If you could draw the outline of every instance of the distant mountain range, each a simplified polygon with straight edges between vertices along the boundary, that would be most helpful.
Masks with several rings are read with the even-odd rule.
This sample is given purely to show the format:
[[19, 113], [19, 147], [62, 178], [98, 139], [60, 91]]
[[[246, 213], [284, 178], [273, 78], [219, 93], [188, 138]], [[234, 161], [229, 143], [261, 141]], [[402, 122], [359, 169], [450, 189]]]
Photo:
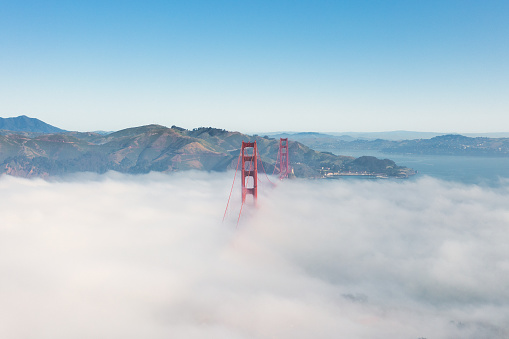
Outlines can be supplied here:
[[[261, 135], [265, 135], [273, 137], [288, 137], [294, 140], [299, 140], [313, 137], [316, 138], [338, 138], [345, 141], [351, 141], [359, 139], [364, 140], [374, 140], [379, 139], [395, 141], [422, 139], [430, 139], [437, 136], [456, 134], [458, 133], [419, 132], [413, 131], [388, 131], [386, 132], [332, 132], [328, 133], [306, 132], [282, 132], [260, 133]], [[462, 133], [462, 135], [474, 138], [476, 137], [499, 138], [509, 138], [509, 132], [501, 132], [497, 133]]]
[[310, 132], [287, 132], [265, 133], [260, 133], [263, 135], [267, 135], [273, 137], [287, 137], [296, 140], [311, 138], [329, 138], [338, 139], [346, 141], [351, 141], [359, 139], [366, 140], [384, 139], [385, 140], [402, 140], [426, 138], [431, 138], [442, 134], [444, 133], [426, 132], [398, 131], [394, 131], [390, 132], [341, 132], [343, 133], [335, 132], [326, 133]]
[[[270, 137], [250, 136], [235, 132], [212, 128], [200, 128], [188, 130], [174, 126], [170, 128], [158, 125], [148, 125], [123, 130], [105, 135], [91, 132], [72, 132], [44, 133], [34, 128], [27, 131], [5, 132], [0, 135], [0, 172], [23, 177], [45, 177], [85, 171], [101, 173], [111, 170], [127, 173], [147, 173], [151, 171], [168, 172], [192, 169], [215, 171], [223, 171], [236, 167], [241, 142], [257, 140], [261, 168], [272, 175], [280, 141]], [[289, 141], [289, 157], [295, 176], [307, 178], [327, 177], [346, 173], [350, 174], [355, 173], [397, 177], [406, 177], [414, 173], [411, 169], [398, 166], [392, 161], [387, 159], [382, 160], [372, 157], [362, 157], [357, 159], [347, 156], [339, 156], [326, 152], [317, 152], [299, 142]], [[23, 119], [31, 124], [32, 120]]]
[[1, 134], [5, 134], [9, 132], [19, 132], [42, 133], [59, 133], [66, 132], [65, 130], [55, 127], [35, 118], [30, 118], [24, 115], [21, 116], [8, 118], [0, 118], [0, 128]]
[[287, 137], [300, 142], [314, 149], [327, 150], [333, 151], [339, 153], [352, 150], [356, 151], [373, 150], [389, 154], [411, 154], [434, 155], [455, 155], [459, 156], [463, 155], [474, 156], [500, 156], [504, 157], [509, 156], [509, 138], [469, 137], [457, 134], [451, 134], [411, 140], [361, 139], [356, 139], [349, 136], [336, 136], [328, 134], [312, 133], [297, 133], [293, 134], [279, 134], [274, 136], [280, 136]]
[[[271, 174], [275, 168], [280, 136], [289, 138], [289, 158], [296, 177], [313, 178], [347, 175], [373, 175], [387, 177], [407, 177], [414, 174], [413, 169], [397, 166], [392, 160], [369, 157], [353, 157], [337, 155], [350, 150], [374, 150], [389, 154], [467, 155], [478, 156], [509, 156], [509, 138], [470, 137], [459, 135], [445, 135], [409, 140], [362, 139], [347, 135], [336, 135], [310, 132], [300, 133], [281, 133], [270, 136], [247, 135], [209, 127], [189, 130], [174, 126], [170, 128], [158, 125], [150, 125], [131, 128], [111, 133], [101, 132], [68, 132], [37, 119], [22, 116], [14, 118], [0, 118], [0, 172], [17, 176], [30, 177], [37, 176], [44, 177], [84, 171], [102, 173], [111, 170], [127, 173], [146, 173], [152, 171], [169, 172], [192, 169], [214, 171], [223, 171], [236, 167], [241, 141], [257, 141], [260, 155], [260, 168]], [[329, 150], [333, 152], [319, 152], [312, 149]]]

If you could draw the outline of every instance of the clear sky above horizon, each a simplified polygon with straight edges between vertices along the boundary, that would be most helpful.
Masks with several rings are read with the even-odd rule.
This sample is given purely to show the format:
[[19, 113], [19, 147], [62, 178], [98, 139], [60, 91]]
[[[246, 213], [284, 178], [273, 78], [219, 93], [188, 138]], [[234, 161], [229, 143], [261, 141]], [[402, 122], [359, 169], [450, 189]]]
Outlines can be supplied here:
[[68, 130], [114, 130], [152, 123], [189, 128], [208, 126], [245, 132], [296, 131], [379, 131], [402, 130], [446, 132], [509, 132], [509, 1], [432, 0], [370, 1], [297, 1], [187, 0], [180, 1], [0, 1], [0, 117], [27, 115]]

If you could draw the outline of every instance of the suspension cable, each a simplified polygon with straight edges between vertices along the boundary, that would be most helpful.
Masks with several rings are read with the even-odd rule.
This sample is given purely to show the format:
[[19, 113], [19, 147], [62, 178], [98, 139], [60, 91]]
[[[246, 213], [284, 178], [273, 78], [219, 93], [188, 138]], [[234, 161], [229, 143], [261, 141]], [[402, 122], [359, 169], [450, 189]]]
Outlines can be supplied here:
[[257, 149], [258, 153], [258, 156], [260, 160], [260, 163], [262, 167], [262, 169], [268, 181], [274, 186], [276, 186], [269, 178], [265, 170], [263, 164], [263, 160], [262, 162], [261, 157], [258, 150]]
[[227, 211], [231, 197], [235, 181], [235, 180], [239, 165], [241, 156], [241, 151], [239, 154], [238, 160], [234, 177], [230, 193], [226, 207], [225, 212], [223, 218], [223, 223], [226, 216]]
[[239, 213], [237, 222], [236, 227], [237, 229], [238, 227], [241, 215], [242, 210], [244, 205], [244, 201], [242, 201], [242, 202]]
[[272, 175], [274, 175], [277, 167], [277, 165], [279, 161], [279, 154], [280, 156], [279, 152], [279, 148], [278, 150], [277, 157], [274, 167], [274, 169]]

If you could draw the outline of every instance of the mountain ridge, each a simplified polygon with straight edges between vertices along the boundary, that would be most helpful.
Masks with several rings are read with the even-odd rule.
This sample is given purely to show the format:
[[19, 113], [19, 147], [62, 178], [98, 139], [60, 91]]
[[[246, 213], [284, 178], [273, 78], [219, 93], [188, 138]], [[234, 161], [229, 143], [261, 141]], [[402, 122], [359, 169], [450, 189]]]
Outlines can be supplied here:
[[447, 134], [425, 139], [399, 140], [398, 141], [381, 139], [369, 140], [362, 139], [350, 140], [344, 140], [340, 138], [325, 138], [303, 137], [296, 139], [311, 148], [323, 150], [329, 150], [337, 152], [360, 151], [376, 151], [387, 154], [439, 155], [472, 156], [509, 157], [509, 138], [470, 137], [459, 134]]
[[[268, 170], [274, 167], [280, 141], [268, 137], [252, 136], [210, 127], [202, 127], [188, 130], [175, 126], [169, 127], [153, 124], [124, 129], [106, 135], [90, 132], [68, 132], [42, 135], [10, 134], [0, 136], [0, 172], [23, 177], [46, 177], [84, 171], [102, 173], [111, 170], [127, 173], [169, 172], [193, 169], [213, 171], [222, 171], [235, 168], [242, 141], [257, 141], [262, 166]], [[348, 164], [353, 162], [355, 158], [316, 151], [296, 141], [289, 141], [289, 152], [291, 164], [297, 177], [318, 178], [340, 173], [351, 168]], [[413, 174], [412, 170], [398, 166], [392, 161], [372, 158], [366, 159], [370, 166], [356, 165], [356, 170], [362, 170], [365, 166], [365, 172], [369, 172], [368, 168], [377, 168], [382, 176], [405, 177]]]
[[0, 117], [0, 130], [16, 132], [46, 133], [62, 133], [66, 131], [57, 127], [53, 126], [35, 118], [31, 118], [25, 115], [22, 115], [17, 117], [3, 118]]

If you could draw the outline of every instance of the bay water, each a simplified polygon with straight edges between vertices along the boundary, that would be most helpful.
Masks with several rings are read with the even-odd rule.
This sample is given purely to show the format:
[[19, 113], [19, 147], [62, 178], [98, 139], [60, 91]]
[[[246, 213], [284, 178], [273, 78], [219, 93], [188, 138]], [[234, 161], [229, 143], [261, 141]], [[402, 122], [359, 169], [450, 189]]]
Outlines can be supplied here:
[[397, 165], [412, 168], [419, 173], [410, 179], [414, 180], [424, 175], [447, 181], [459, 182], [467, 184], [476, 184], [484, 186], [497, 186], [502, 182], [509, 180], [509, 157], [489, 157], [467, 156], [431, 155], [389, 154], [371, 150], [342, 150], [320, 149], [320, 151], [327, 151], [339, 155], [345, 155], [357, 157], [364, 156], [374, 156], [380, 159], [392, 159]]

